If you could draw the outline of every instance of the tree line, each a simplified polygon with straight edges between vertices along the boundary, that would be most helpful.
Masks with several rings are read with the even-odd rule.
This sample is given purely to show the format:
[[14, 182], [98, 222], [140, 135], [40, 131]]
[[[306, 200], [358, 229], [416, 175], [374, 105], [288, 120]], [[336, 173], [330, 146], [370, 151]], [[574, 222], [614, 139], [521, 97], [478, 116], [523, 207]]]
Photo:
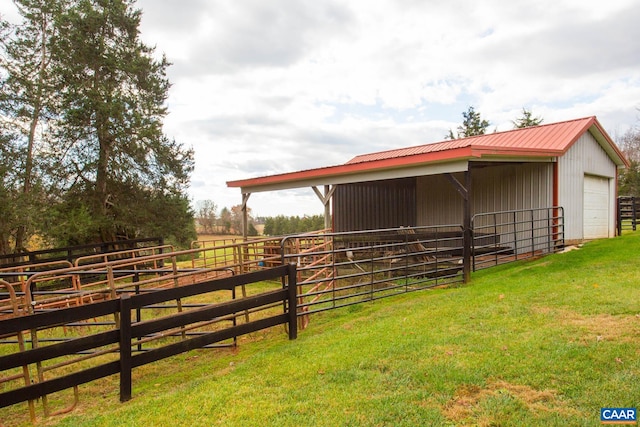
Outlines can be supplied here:
[[319, 215], [305, 216], [301, 217], [297, 216], [288, 216], [281, 215], [274, 217], [269, 217], [264, 220], [264, 235], [279, 236], [291, 234], [296, 234], [314, 231], [323, 230], [324, 228], [324, 215]]
[[38, 236], [54, 247], [149, 236], [162, 236], [174, 243], [188, 242], [195, 237], [193, 214], [185, 191], [194, 165], [193, 151], [162, 134], [162, 122], [167, 113], [166, 101], [170, 84], [165, 74], [169, 64], [164, 56], [157, 58], [153, 49], [139, 41], [140, 12], [131, 0], [13, 0], [21, 19], [19, 23], [11, 23], [0, 17], [0, 198], [3, 202], [0, 220], [0, 254], [23, 252], [31, 236]]
[[[299, 216], [288, 216], [280, 215], [273, 217], [259, 217], [255, 218], [250, 214], [252, 209], [248, 208], [248, 236], [256, 236], [260, 234], [271, 236], [279, 236], [320, 230], [324, 229], [324, 219], [323, 215]], [[211, 200], [204, 200], [197, 203], [196, 213], [195, 217], [199, 234], [242, 234], [242, 212], [240, 204], [229, 208], [224, 207], [220, 210], [215, 202]], [[258, 230], [258, 226], [263, 226], [262, 234]]]

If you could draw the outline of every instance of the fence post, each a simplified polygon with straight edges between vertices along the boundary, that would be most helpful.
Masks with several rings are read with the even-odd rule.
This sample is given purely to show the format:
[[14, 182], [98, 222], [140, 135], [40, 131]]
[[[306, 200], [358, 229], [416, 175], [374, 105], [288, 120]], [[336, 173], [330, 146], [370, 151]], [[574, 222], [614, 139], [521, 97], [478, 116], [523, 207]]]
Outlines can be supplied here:
[[622, 203], [621, 196], [617, 198], [616, 220], [617, 232], [617, 236], [621, 236], [622, 234], [622, 216], [621, 201]]
[[553, 238], [551, 216], [554, 213], [551, 213], [548, 207], [546, 210], [547, 224], [546, 232], [547, 234], [546, 238], [547, 244], [547, 253], [552, 253], [551, 240]]
[[466, 190], [464, 198], [464, 209], [463, 220], [464, 224], [463, 239], [463, 279], [464, 283], [470, 282], [471, 272], [472, 246], [471, 213], [471, 188], [472, 184], [471, 171], [471, 164], [469, 161], [465, 175], [465, 188]]
[[535, 241], [535, 227], [534, 214], [534, 210], [532, 209], [530, 210], [531, 228], [531, 250], [532, 256], [535, 256], [535, 248], [536, 250]]
[[295, 263], [290, 263], [288, 270], [288, 321], [289, 339], [293, 340], [297, 338], [297, 297], [296, 293], [297, 287], [297, 271]]
[[120, 385], [120, 401], [124, 402], [131, 399], [132, 382], [131, 337], [131, 303], [129, 293], [123, 293], [120, 298]]
[[517, 217], [517, 213], [514, 209], [513, 214], [513, 229], [514, 247], [515, 259], [518, 260], [518, 234]]

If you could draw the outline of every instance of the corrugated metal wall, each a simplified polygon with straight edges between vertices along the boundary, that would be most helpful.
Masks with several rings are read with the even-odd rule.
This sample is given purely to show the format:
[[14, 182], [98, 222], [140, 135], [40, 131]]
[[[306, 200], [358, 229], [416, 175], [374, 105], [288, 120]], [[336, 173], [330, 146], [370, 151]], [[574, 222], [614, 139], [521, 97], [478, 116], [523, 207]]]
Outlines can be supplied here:
[[[486, 163], [476, 166], [472, 165], [472, 214], [491, 212], [548, 207], [553, 204], [553, 165], [549, 163]], [[424, 176], [417, 179], [417, 215], [418, 225], [429, 225], [453, 223], [461, 223], [463, 215], [463, 199], [444, 176]], [[454, 174], [461, 183], [465, 183], [463, 174]]]
[[333, 197], [334, 215], [334, 230], [338, 232], [389, 228], [401, 226], [416, 226], [416, 178], [408, 178], [349, 184], [342, 184], [337, 187]]
[[610, 231], [609, 236], [615, 235], [615, 177], [617, 173], [617, 168], [603, 149], [589, 132], [585, 132], [578, 140], [558, 161], [558, 203], [564, 207], [565, 217], [565, 237], [566, 241], [582, 240], [584, 236], [584, 175], [587, 174], [609, 179], [609, 187]]
[[[471, 172], [472, 180], [471, 194], [472, 204], [472, 215], [484, 213], [544, 208], [553, 206], [553, 163], [478, 163], [472, 166]], [[462, 198], [444, 176], [440, 176], [419, 177], [417, 188], [418, 224], [423, 225], [460, 223], [463, 217], [463, 205]], [[478, 235], [486, 233], [495, 233], [500, 236], [510, 231], [510, 238], [499, 237], [501, 245], [516, 248], [518, 253], [534, 250], [532, 245], [526, 246], [513, 240], [533, 241], [536, 246], [546, 246], [549, 239], [548, 229], [531, 230], [531, 220], [539, 221], [547, 210], [504, 215], [497, 219], [493, 216], [482, 216], [474, 219], [474, 227], [478, 227]], [[464, 174], [455, 174], [456, 178], [463, 184]], [[500, 225], [484, 228], [492, 224], [495, 220]]]
[[[463, 203], [462, 198], [449, 181], [441, 174], [421, 177], [339, 185], [334, 195], [334, 231], [348, 231], [385, 228], [414, 225], [432, 225], [461, 224], [463, 219]], [[472, 214], [510, 210], [548, 207], [553, 204], [553, 165], [549, 163], [483, 163], [472, 166]], [[464, 183], [464, 174], [454, 174], [460, 182]]]
[[[463, 199], [450, 182], [442, 175], [420, 176], [417, 181], [417, 217], [418, 225], [432, 225], [461, 224], [463, 221]], [[453, 174], [459, 181], [464, 184], [464, 174]]]

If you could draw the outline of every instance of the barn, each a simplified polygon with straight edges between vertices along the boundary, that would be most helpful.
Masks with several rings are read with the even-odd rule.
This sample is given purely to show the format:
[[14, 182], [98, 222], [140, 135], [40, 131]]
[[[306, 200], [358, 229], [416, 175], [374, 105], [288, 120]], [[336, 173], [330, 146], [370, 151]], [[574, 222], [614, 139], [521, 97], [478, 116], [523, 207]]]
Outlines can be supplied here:
[[617, 171], [628, 164], [624, 156], [596, 118], [592, 116], [578, 119], [520, 129], [360, 155], [341, 165], [227, 182], [228, 187], [239, 188], [242, 194], [242, 205], [245, 212], [251, 193], [306, 187], [311, 187], [325, 207], [326, 225], [337, 231], [367, 230], [405, 226], [422, 226], [448, 224], [463, 224], [469, 228], [475, 215], [494, 212], [554, 209], [561, 209], [564, 223], [564, 241], [574, 242], [615, 236]]

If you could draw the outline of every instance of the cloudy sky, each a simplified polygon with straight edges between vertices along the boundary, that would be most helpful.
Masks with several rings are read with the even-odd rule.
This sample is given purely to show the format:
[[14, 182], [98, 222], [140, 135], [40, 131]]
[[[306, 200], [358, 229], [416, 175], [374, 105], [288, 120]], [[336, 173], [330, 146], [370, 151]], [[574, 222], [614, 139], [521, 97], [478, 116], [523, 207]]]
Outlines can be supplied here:
[[[241, 203], [240, 190], [226, 188], [226, 181], [262, 176], [344, 163], [357, 154], [440, 141], [463, 121], [461, 113], [471, 105], [491, 124], [490, 130], [509, 130], [524, 106], [547, 123], [596, 115], [613, 139], [640, 123], [640, 4], [635, 0], [539, 0], [535, 1], [463, 0], [140, 0], [137, 4], [143, 11], [141, 38], [174, 63], [169, 70], [171, 88], [165, 128], [167, 135], [194, 149], [196, 164], [189, 193], [194, 203], [209, 198], [221, 208]], [[248, 202], [254, 216], [321, 214], [322, 206], [310, 188], [293, 191], [253, 194]]]

